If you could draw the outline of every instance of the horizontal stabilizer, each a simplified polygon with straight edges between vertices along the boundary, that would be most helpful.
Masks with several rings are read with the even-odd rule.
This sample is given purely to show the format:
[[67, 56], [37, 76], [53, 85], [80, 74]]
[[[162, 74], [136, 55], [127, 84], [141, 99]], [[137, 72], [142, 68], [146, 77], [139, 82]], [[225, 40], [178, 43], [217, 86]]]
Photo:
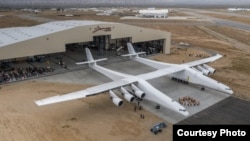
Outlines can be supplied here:
[[88, 64], [90, 66], [96, 65], [96, 61], [97, 62], [103, 61], [108, 59], [107, 58], [97, 59], [95, 61], [92, 55], [90, 50], [88, 49], [90, 48], [85, 48], [86, 56], [88, 61], [75, 63], [78, 65]]
[[98, 62], [107, 60], [107, 58], [101, 58], [103, 59], [99, 59], [88, 61], [75, 63], [78, 65], [89, 64], [90, 64]]
[[139, 53], [130, 54], [120, 55], [125, 57], [130, 56], [136, 56], [141, 54], [145, 54], [147, 52], [137, 52]]

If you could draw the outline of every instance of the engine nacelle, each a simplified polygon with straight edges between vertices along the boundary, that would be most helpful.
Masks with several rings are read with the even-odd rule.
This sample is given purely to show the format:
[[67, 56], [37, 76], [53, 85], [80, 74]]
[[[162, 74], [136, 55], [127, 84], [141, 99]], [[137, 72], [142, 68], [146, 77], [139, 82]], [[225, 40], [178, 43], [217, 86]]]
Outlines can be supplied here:
[[211, 73], [215, 73], [216, 70], [213, 68], [205, 64], [203, 64], [203, 67], [209, 71]]
[[129, 102], [133, 102], [134, 100], [134, 96], [129, 93], [125, 88], [121, 87], [121, 91], [124, 98]]
[[112, 101], [115, 105], [119, 107], [119, 106], [123, 105], [123, 101], [116, 95], [115, 94], [112, 90], [109, 90], [109, 94], [112, 100]]
[[134, 93], [137, 97], [141, 98], [141, 99], [145, 97], [145, 93], [133, 84], [131, 84], [131, 87]]
[[204, 73], [200, 71], [194, 67], [190, 67], [197, 72], [198, 72], [202, 74]]
[[121, 107], [119, 106], [123, 105], [123, 101], [119, 98], [112, 98], [112, 101], [116, 106]]
[[201, 71], [204, 75], [209, 75], [211, 73], [209, 71], [204, 68], [200, 66], [197, 66], [197, 69]]

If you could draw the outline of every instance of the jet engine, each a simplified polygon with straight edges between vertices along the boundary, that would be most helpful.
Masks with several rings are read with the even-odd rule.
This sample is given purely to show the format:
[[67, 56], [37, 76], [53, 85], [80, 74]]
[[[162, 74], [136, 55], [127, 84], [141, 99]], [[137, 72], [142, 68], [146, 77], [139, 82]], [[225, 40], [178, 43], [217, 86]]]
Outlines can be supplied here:
[[216, 70], [213, 68], [205, 64], [203, 64], [203, 67], [209, 71], [211, 73], [215, 73]]
[[115, 94], [112, 90], [109, 90], [109, 94], [111, 99], [112, 99], [112, 101], [115, 105], [119, 107], [120, 106], [123, 104], [123, 101], [116, 95]]
[[145, 97], [145, 93], [133, 84], [131, 84], [131, 87], [134, 93], [137, 97], [141, 98], [141, 99]]
[[124, 98], [129, 102], [133, 102], [134, 100], [134, 96], [129, 93], [125, 88], [121, 87], [121, 91]]
[[202, 74], [204, 73], [194, 67], [190, 67], [197, 72], [201, 73]]
[[209, 75], [211, 73], [209, 71], [204, 68], [200, 66], [197, 66], [197, 69], [201, 71], [204, 75]]

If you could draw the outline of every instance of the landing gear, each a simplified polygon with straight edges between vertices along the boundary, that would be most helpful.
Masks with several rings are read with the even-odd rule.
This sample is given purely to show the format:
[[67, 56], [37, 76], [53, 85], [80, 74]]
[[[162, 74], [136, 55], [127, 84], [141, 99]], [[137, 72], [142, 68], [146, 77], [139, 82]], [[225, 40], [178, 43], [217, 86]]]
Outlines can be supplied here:
[[180, 83], [187, 84], [188, 84], [188, 81], [177, 78], [173, 77], [171, 79]]

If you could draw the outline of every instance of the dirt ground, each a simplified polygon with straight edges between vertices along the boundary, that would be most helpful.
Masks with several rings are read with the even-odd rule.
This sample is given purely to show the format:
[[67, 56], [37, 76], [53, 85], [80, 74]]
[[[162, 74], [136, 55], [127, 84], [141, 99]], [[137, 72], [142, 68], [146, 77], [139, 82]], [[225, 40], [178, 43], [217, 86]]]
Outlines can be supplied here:
[[17, 15], [18, 14], [21, 12], [0, 12], [0, 15], [5, 15], [1, 17], [0, 18], [0, 28], [14, 27], [25, 26], [31, 26], [39, 24], [38, 22], [30, 20], [24, 19], [19, 18]]
[[[250, 45], [250, 31], [246, 31], [235, 28], [226, 27], [225, 25], [225, 27], [217, 26], [213, 26], [209, 27], [209, 28], [217, 32], [225, 35], [232, 38], [237, 40], [248, 45]], [[232, 34], [233, 33], [235, 34]]]
[[[24, 82], [0, 86], [0, 109], [1, 113], [0, 120], [0, 126], [2, 130], [0, 137], [3, 140], [18, 140], [22, 141], [35, 140], [73, 140], [78, 141], [82, 140], [86, 141], [105, 140], [119, 140], [123, 141], [130, 140], [146, 141], [157, 140], [171, 140], [172, 136], [172, 125], [168, 123], [168, 127], [163, 133], [156, 136], [149, 132], [150, 126], [162, 120], [146, 111], [133, 112], [134, 105], [126, 103], [124, 106], [117, 108], [109, 99], [107, 95], [101, 95], [83, 100], [79, 100], [76, 102], [68, 102], [41, 107], [37, 107], [32, 100], [65, 93], [85, 88], [86, 86], [78, 84], [50, 83], [46, 82], [28, 81]], [[249, 51], [242, 50], [238, 49], [226, 41], [219, 40], [201, 30], [195, 26], [189, 25], [169, 25], [155, 22], [154, 24], [140, 24], [138, 20], [135, 25], [167, 31], [172, 33], [172, 46], [170, 55], [161, 55], [152, 57], [152, 59], [173, 63], [181, 63], [202, 58], [209, 55], [203, 50], [192, 48], [195, 47], [207, 50], [212, 50], [226, 56], [209, 65], [217, 69], [217, 72], [210, 76], [213, 78], [231, 87], [235, 93], [232, 95], [250, 101], [250, 55]], [[86, 14], [83, 16], [70, 18], [57, 16], [50, 13], [45, 14], [41, 17], [64, 20], [73, 19], [112, 21], [119, 21], [119, 17], [113, 16], [97, 16], [91, 13]], [[18, 18], [14, 14], [9, 17], [0, 17], [0, 27], [24, 26], [28, 26], [36, 24], [36, 22]], [[191, 44], [191, 47], [177, 48], [179, 42], [186, 42]], [[146, 119], [140, 119], [140, 112], [145, 114]], [[8, 15], [8, 13], [0, 13], [0, 15]], [[200, 55], [202, 57], [195, 57]]]
[[[55, 141], [67, 140], [76, 141], [89, 141], [112, 140], [120, 141], [135, 140], [142, 141], [165, 140], [171, 140], [172, 128], [171, 124], [167, 122], [167, 128], [163, 129], [163, 132], [157, 135], [150, 132], [150, 128], [155, 124], [163, 120], [144, 110], [140, 110], [134, 111], [134, 107], [137, 103], [129, 103], [125, 102], [123, 106], [117, 108], [111, 101], [108, 95], [105, 94], [87, 98], [82, 100], [78, 100], [60, 103], [47, 106], [37, 107], [33, 101], [36, 99], [44, 98], [49, 96], [53, 96], [83, 89], [89, 86], [78, 84], [54, 83], [49, 82], [29, 81], [1, 86], [0, 93], [0, 110], [1, 114], [0, 119], [0, 126], [1, 130], [0, 135], [1, 140], [8, 141], [16, 140], [23, 141], [42, 141], [40, 140]], [[144, 114], [145, 118], [141, 119], [139, 114]]]

